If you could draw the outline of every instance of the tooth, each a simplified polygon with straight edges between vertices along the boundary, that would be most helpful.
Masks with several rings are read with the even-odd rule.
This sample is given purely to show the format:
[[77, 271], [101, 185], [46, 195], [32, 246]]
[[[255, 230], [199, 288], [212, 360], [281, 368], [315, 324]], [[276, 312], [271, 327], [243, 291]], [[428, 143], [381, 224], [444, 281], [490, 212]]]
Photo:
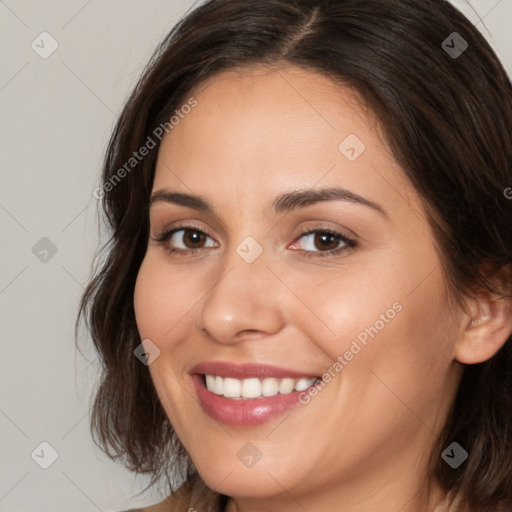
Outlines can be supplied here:
[[206, 386], [207, 388], [210, 392], [214, 392], [215, 384], [215, 377], [210, 375], [206, 375]]
[[251, 378], [242, 380], [241, 392], [241, 396], [245, 398], [255, 398], [261, 396], [262, 384], [258, 378]]
[[294, 389], [295, 384], [295, 380], [290, 378], [283, 378], [279, 386], [279, 393], [283, 394], [287, 394], [291, 393]]
[[298, 391], [302, 391], [312, 386], [313, 384], [316, 380], [316, 378], [306, 379], [308, 378], [301, 378], [296, 382], [295, 386], [295, 390]]
[[272, 397], [278, 394], [289, 394], [295, 391], [300, 392], [310, 387], [316, 382], [317, 378], [307, 378], [293, 379], [289, 378], [277, 379], [272, 377], [266, 378], [261, 381], [257, 378], [251, 378], [242, 380], [231, 378], [224, 378], [217, 376], [209, 375], [205, 375], [206, 386], [209, 391], [219, 395], [234, 399], [249, 398]]
[[279, 385], [277, 379], [273, 378], [266, 378], [263, 380], [262, 387], [262, 392], [263, 396], [268, 397], [277, 395], [279, 390]]
[[241, 393], [241, 381], [237, 379], [229, 378], [224, 378], [223, 391], [224, 396], [230, 398], [236, 398], [240, 397]]
[[215, 384], [213, 390], [214, 393], [220, 395], [222, 395], [224, 386], [223, 385], [223, 378], [218, 376], [216, 376], [215, 379]]

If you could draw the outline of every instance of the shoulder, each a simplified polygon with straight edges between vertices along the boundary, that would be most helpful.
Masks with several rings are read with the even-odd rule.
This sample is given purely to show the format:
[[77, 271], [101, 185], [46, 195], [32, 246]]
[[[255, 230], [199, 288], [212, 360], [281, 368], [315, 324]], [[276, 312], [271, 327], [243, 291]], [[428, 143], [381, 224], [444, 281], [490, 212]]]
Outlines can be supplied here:
[[165, 500], [153, 505], [150, 505], [143, 508], [133, 508], [121, 511], [119, 512], [175, 512], [177, 509], [173, 505], [170, 499], [166, 498]]
[[139, 508], [126, 510], [120, 512], [178, 512], [180, 509], [176, 507], [175, 501], [170, 496], [164, 500], [156, 504], [147, 506], [143, 508]]
[[185, 482], [173, 493], [162, 501], [153, 505], [147, 506], [143, 508], [131, 509], [121, 512], [189, 512], [193, 510], [199, 510], [202, 512], [222, 512], [227, 498], [209, 489], [197, 474]]
[[156, 504], [144, 507], [145, 508], [139, 508], [126, 510], [120, 512], [174, 512], [178, 510], [173, 504], [171, 498], [166, 498], [166, 499]]

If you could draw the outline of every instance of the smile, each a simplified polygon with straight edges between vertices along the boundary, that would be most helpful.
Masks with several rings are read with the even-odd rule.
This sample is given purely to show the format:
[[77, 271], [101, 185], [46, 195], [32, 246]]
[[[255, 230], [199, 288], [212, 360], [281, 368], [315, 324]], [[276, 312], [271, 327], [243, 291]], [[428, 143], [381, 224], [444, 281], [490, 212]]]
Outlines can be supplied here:
[[286, 395], [295, 391], [299, 392], [308, 389], [319, 379], [315, 378], [302, 378], [298, 379], [286, 378], [280, 379], [272, 377], [261, 379], [257, 378], [239, 379], [209, 375], [205, 375], [205, 382], [207, 389], [217, 395], [221, 395], [227, 398], [238, 399], [258, 399], [264, 397], [272, 397], [279, 394]]
[[299, 404], [299, 394], [314, 385], [320, 378], [313, 375], [279, 368], [274, 366], [253, 364], [239, 365], [227, 363], [212, 362], [197, 365], [192, 369], [191, 376], [198, 399], [204, 411], [212, 418], [221, 423], [236, 426], [255, 426], [269, 421], [281, 415]]

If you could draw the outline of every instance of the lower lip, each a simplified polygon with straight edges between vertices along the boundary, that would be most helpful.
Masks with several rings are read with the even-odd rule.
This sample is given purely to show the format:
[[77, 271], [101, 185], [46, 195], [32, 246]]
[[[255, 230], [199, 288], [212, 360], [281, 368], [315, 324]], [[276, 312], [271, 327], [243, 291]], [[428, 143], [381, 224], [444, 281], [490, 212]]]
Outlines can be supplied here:
[[218, 422], [231, 425], [242, 426], [253, 426], [265, 423], [281, 415], [299, 404], [299, 396], [300, 392], [296, 391], [289, 394], [279, 394], [275, 396], [251, 399], [230, 399], [223, 396], [211, 392], [205, 387], [202, 375], [197, 374], [193, 374], [192, 377], [200, 403], [205, 411]]

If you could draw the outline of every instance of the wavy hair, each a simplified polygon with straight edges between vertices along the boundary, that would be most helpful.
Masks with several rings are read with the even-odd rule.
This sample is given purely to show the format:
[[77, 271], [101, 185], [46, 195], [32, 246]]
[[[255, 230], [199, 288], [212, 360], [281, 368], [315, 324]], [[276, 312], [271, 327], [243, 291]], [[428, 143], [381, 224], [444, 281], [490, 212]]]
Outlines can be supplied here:
[[[190, 481], [196, 470], [168, 421], [146, 367], [132, 353], [141, 342], [135, 320], [133, 299], [136, 276], [145, 254], [149, 232], [148, 206], [160, 142], [136, 163], [130, 159], [183, 104], [195, 86], [223, 71], [251, 66], [289, 64], [320, 73], [356, 91], [378, 118], [391, 152], [424, 202], [450, 296], [458, 306], [479, 290], [488, 290], [508, 300], [512, 299], [512, 199], [512, 138], [512, 84], [498, 58], [478, 29], [446, 0], [212, 0], [201, 3], [180, 20], [158, 46], [126, 103], [112, 133], [103, 163], [101, 205], [111, 237], [96, 255], [97, 264], [80, 302], [75, 331], [84, 318], [101, 361], [102, 373], [92, 406], [91, 427], [94, 441], [110, 457], [135, 472], [151, 475], [153, 484], [165, 475], [171, 491], [176, 486], [176, 473]], [[488, 362], [465, 366], [456, 398], [432, 455], [430, 471], [447, 492], [462, 494], [464, 511], [503, 512], [512, 510], [512, 336]], [[451, 469], [441, 458], [441, 451], [455, 440], [469, 452], [469, 459], [457, 469]], [[455, 48], [454, 31], [468, 44], [464, 52], [457, 56], [447, 48]]]

